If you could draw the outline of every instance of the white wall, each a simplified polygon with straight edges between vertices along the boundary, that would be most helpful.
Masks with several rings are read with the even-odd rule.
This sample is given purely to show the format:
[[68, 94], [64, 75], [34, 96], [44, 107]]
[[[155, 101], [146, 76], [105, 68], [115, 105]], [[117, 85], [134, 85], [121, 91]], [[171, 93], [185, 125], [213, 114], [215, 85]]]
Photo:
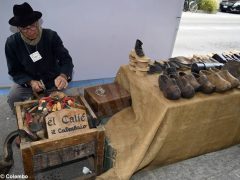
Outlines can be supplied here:
[[[180, 18], [182, 12], [183, 0], [92, 0], [34, 0], [28, 1], [34, 10], [42, 11], [42, 26], [57, 31], [72, 56], [75, 67], [73, 80], [78, 80], [95, 79], [109, 77], [114, 77], [120, 65], [128, 63], [128, 57], [129, 51], [134, 47], [136, 38], [142, 39], [145, 54], [154, 59], [160, 59], [170, 57], [173, 49]], [[4, 49], [6, 38], [13, 33], [8, 21], [13, 15], [12, 8], [14, 4], [20, 4], [25, 1], [20, 0], [0, 0], [0, 55], [0, 86], [7, 86], [11, 84], [11, 80], [8, 75]]]

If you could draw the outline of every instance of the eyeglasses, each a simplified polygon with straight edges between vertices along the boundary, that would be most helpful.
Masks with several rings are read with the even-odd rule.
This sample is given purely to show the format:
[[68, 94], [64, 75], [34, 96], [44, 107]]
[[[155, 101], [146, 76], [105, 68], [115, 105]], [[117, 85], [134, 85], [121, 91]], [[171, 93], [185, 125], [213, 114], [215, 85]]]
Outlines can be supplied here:
[[25, 27], [18, 27], [20, 31], [25, 32], [27, 32], [29, 30], [36, 30], [37, 26], [38, 26], [37, 22], [34, 23]]

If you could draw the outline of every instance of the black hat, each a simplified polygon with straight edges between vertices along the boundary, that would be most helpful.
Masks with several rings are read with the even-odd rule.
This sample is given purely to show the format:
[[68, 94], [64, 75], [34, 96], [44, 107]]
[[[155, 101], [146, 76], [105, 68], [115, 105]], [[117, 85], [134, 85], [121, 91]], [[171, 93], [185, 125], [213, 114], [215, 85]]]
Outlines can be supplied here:
[[42, 14], [42, 13], [37, 11], [33, 11], [32, 7], [27, 3], [25, 2], [22, 4], [18, 5], [14, 5], [13, 7], [13, 11], [14, 17], [13, 17], [9, 20], [9, 24], [13, 26], [17, 26], [24, 27], [30, 25], [36, 21], [41, 18]]

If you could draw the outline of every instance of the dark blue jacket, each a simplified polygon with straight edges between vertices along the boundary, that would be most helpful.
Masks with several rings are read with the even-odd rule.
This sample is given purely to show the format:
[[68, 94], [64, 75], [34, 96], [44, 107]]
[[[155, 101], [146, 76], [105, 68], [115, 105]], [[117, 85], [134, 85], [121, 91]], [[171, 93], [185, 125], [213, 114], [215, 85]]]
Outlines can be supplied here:
[[[31, 80], [42, 80], [48, 89], [54, 87], [54, 80], [59, 74], [64, 73], [71, 81], [72, 75], [73, 67], [72, 59], [67, 50], [64, 46], [62, 41], [56, 32], [49, 29], [42, 29], [42, 36], [37, 46], [32, 46], [25, 43], [21, 37], [20, 33], [16, 33], [10, 36], [7, 40], [5, 46], [5, 50], [8, 68], [8, 72], [10, 76], [12, 76], [14, 82], [21, 85], [25, 86]], [[28, 54], [36, 51], [36, 48], [42, 57], [40, 61], [33, 62]]]

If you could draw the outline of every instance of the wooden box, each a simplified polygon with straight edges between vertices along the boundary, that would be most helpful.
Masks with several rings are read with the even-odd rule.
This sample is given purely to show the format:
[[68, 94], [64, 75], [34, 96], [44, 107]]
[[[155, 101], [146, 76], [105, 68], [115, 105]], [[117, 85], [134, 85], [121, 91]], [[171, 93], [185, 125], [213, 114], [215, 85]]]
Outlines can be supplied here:
[[[102, 174], [103, 166], [104, 148], [104, 144], [105, 136], [103, 127], [99, 127], [97, 128], [93, 128], [84, 133], [76, 133], [72, 135], [65, 137], [57, 137], [53, 139], [47, 139], [31, 142], [25, 138], [21, 138], [20, 148], [23, 161], [24, 169], [25, 173], [29, 179], [70, 179], [74, 178], [81, 179], [94, 179], [96, 175]], [[15, 103], [17, 116], [18, 125], [19, 129], [23, 129], [28, 131], [23, 124], [22, 109], [27, 107], [31, 104], [37, 101], [27, 101]], [[83, 174], [82, 170], [84, 166], [89, 168], [92, 173], [87, 175]], [[83, 97], [80, 98], [84, 101], [83, 103], [87, 108], [89, 107]], [[92, 109], [88, 109], [88, 114]], [[92, 116], [96, 116], [93, 113]]]
[[86, 100], [89, 104], [94, 112], [97, 116], [98, 117], [105, 117], [110, 116], [121, 110], [126, 107], [130, 106], [131, 104], [131, 98], [129, 93], [117, 83], [109, 83], [111, 84], [106, 84], [95, 86], [89, 87], [84, 89], [84, 96]]

